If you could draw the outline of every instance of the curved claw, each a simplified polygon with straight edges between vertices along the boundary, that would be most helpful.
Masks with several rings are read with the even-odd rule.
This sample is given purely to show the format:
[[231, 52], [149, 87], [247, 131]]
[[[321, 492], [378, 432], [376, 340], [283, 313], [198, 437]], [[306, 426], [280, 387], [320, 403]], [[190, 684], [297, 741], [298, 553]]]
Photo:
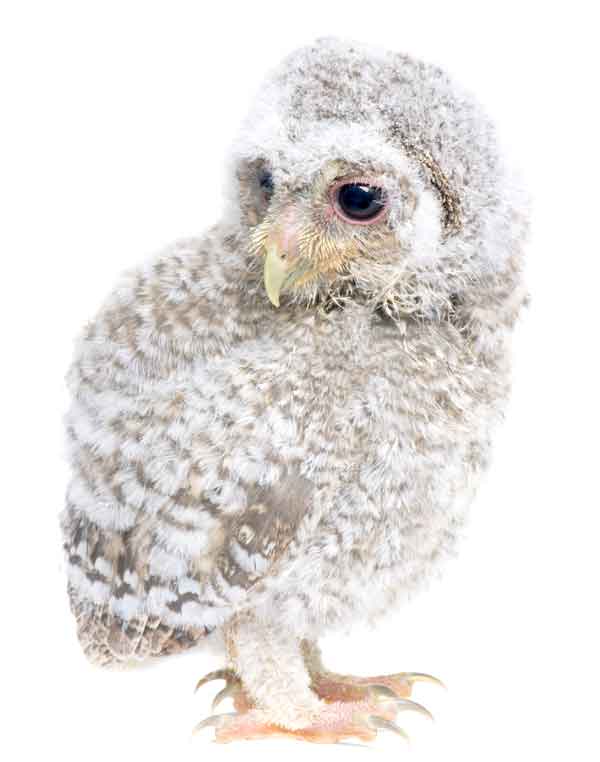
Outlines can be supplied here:
[[234, 712], [230, 713], [224, 713], [210, 716], [196, 725], [193, 729], [192, 733], [195, 734], [204, 728], [211, 727], [220, 728], [226, 722], [227, 718], [239, 716]]
[[212, 702], [211, 708], [214, 711], [222, 701], [231, 696], [235, 694], [237, 689], [237, 682], [229, 681], [222, 690], [217, 693]]
[[406, 732], [392, 721], [376, 715], [372, 715], [368, 717], [368, 723], [373, 729], [377, 730], [381, 729], [390, 731], [400, 736], [409, 743], [410, 738]]
[[409, 672], [405, 673], [401, 673], [397, 676], [412, 685], [417, 682], [427, 682], [438, 686], [446, 690], [445, 684], [437, 678], [431, 675], [424, 673]]
[[405, 699], [396, 699], [396, 707], [398, 711], [413, 711], [418, 713], [426, 717], [432, 721], [434, 721], [434, 718], [430, 711], [420, 704], [411, 700]]
[[372, 685], [369, 689], [369, 693], [376, 702], [382, 705], [389, 704], [393, 704], [397, 711], [414, 711], [424, 716], [433, 721], [434, 717], [424, 706], [417, 702], [407, 699], [397, 697], [395, 693], [386, 686], [380, 685]]
[[211, 681], [221, 679], [225, 680], [228, 684], [237, 678], [231, 669], [220, 669], [210, 672], [198, 681], [194, 690], [196, 692], [204, 685]]

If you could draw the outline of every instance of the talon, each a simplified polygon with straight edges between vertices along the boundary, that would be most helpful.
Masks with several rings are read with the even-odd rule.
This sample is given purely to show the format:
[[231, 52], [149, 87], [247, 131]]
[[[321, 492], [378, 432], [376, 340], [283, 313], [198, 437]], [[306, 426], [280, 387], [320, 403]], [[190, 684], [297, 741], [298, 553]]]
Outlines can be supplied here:
[[410, 739], [408, 734], [394, 722], [379, 716], [373, 715], [368, 717], [368, 722], [371, 727], [376, 730], [383, 729], [394, 733], [400, 736], [409, 743]]
[[192, 733], [195, 734], [201, 730], [208, 727], [220, 728], [229, 717], [234, 717], [239, 716], [234, 712], [230, 713], [225, 713], [212, 715], [197, 724], [193, 729]]
[[221, 669], [210, 672], [198, 681], [194, 690], [196, 693], [199, 688], [211, 681], [221, 679], [225, 680], [228, 684], [237, 678], [231, 669]]
[[393, 704], [397, 711], [414, 711], [434, 721], [433, 715], [422, 705], [417, 702], [407, 699], [397, 697], [395, 693], [386, 686], [380, 685], [372, 685], [369, 690], [371, 696], [379, 705]]
[[426, 717], [432, 721], [434, 721], [434, 718], [430, 711], [420, 704], [411, 700], [405, 699], [396, 699], [395, 703], [398, 711], [414, 711]]
[[224, 688], [220, 691], [216, 695], [212, 702], [211, 709], [212, 707], [213, 712], [223, 700], [235, 694], [238, 688], [237, 680], [236, 682], [228, 682]]
[[428, 682], [437, 685], [445, 690], [446, 688], [445, 684], [442, 681], [435, 677], [431, 675], [424, 673], [402, 673], [399, 677], [407, 681], [411, 686], [417, 682]]

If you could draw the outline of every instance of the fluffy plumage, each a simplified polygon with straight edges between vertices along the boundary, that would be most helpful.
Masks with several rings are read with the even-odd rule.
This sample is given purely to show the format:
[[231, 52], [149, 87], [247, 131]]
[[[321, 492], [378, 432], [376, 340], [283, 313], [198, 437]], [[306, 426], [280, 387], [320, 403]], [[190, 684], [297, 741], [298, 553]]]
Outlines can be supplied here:
[[[68, 380], [73, 399], [67, 422], [73, 475], [62, 520], [68, 563], [69, 592], [86, 655], [102, 664], [169, 653], [197, 642], [206, 633], [224, 626], [230, 660], [253, 703], [284, 727], [303, 727], [319, 712], [299, 650], [300, 639], [313, 643], [324, 630], [380, 614], [424, 584], [455, 548], [473, 490], [488, 459], [490, 432], [503, 411], [509, 388], [509, 337], [522, 303], [521, 252], [526, 227], [522, 196], [503, 161], [493, 128], [479, 106], [440, 70], [407, 57], [328, 39], [294, 53], [266, 81], [233, 149], [225, 220], [197, 239], [180, 242], [126, 276], [82, 335]], [[353, 228], [330, 212], [329, 187], [345, 176], [376, 178], [390, 204], [383, 223]], [[283, 250], [291, 234], [305, 275], [283, 292], [279, 310], [268, 301], [262, 279], [266, 242], [274, 237]], [[261, 652], [266, 636], [290, 664], [284, 692]], [[260, 181], [266, 171], [273, 179], [266, 195]], [[268, 691], [279, 685], [278, 702], [269, 701]]]

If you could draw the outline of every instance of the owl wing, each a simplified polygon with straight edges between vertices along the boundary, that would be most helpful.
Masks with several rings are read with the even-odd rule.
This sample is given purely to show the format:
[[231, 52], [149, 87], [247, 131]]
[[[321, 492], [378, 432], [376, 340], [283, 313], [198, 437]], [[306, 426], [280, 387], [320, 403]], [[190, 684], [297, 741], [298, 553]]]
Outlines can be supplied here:
[[[86, 654], [94, 661], [104, 663], [171, 653], [187, 648], [224, 622], [245, 603], [250, 593], [275, 567], [294, 537], [310, 503], [309, 490], [301, 476], [289, 476], [267, 489], [248, 489], [248, 507], [225, 516], [209, 499], [199, 497], [190, 484], [167, 490], [145, 474], [142, 467], [122, 450], [117, 457], [91, 453], [81, 440], [71, 444], [80, 448], [79, 465], [71, 484], [62, 523], [68, 560], [70, 601], [77, 620], [79, 637]], [[149, 503], [162, 504], [155, 513]]]
[[277, 562], [293, 538], [310, 502], [310, 484], [297, 474], [283, 472], [267, 487], [247, 479], [245, 487], [223, 478], [224, 459], [236, 456], [226, 448], [227, 399], [222, 396], [221, 380], [210, 371], [218, 359], [218, 348], [245, 336], [243, 322], [223, 322], [222, 313], [235, 314], [236, 304], [221, 284], [229, 281], [215, 269], [215, 248], [226, 263], [222, 240], [215, 232], [207, 240], [184, 242], [126, 278], [82, 337], [68, 378], [73, 401], [66, 419], [72, 474], [62, 524], [68, 564], [69, 593], [83, 648], [91, 659], [103, 663], [183, 649], [228, 619]]

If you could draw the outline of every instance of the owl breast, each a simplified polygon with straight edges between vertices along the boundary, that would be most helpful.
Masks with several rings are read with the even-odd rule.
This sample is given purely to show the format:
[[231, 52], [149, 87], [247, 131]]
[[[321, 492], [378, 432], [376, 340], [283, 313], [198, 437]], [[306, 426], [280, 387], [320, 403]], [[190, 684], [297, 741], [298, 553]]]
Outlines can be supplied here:
[[241, 363], [249, 374], [241, 398], [256, 398], [242, 431], [238, 415], [234, 438], [245, 441], [238, 468], [247, 468], [248, 446], [260, 454], [260, 478], [289, 485], [289, 489], [278, 489], [280, 503], [270, 509], [282, 511], [300, 488], [306, 507], [296, 534], [276, 568], [252, 590], [248, 605], [273, 607], [296, 627], [303, 620], [310, 636], [337, 624], [344, 627], [358, 617], [380, 615], [397, 601], [424, 584], [444, 560], [453, 555], [471, 496], [486, 457], [488, 432], [494, 416], [487, 370], [477, 367], [461, 337], [449, 329], [441, 341], [439, 331], [399, 330], [397, 325], [376, 324], [358, 310], [331, 318], [307, 318], [304, 324], [285, 325], [272, 341], [270, 357]]

